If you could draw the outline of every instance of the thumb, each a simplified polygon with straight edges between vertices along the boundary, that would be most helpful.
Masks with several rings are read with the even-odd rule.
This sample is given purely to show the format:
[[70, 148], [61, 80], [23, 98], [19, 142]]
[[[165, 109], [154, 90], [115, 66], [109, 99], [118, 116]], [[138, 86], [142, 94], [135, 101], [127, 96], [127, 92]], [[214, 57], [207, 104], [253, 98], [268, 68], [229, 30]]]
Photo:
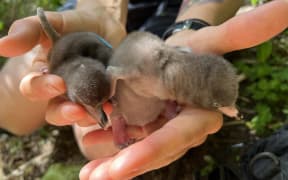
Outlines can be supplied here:
[[20, 90], [22, 94], [31, 100], [47, 100], [65, 93], [66, 89], [65, 83], [63, 79], [60, 77], [56, 75], [46, 73], [48, 72], [48, 66], [46, 58], [47, 52], [47, 50], [42, 48], [42, 47], [37, 48], [39, 49], [35, 48], [35, 51], [39, 50], [38, 51], [34, 60], [31, 68], [31, 72], [28, 74], [21, 80], [20, 85]]

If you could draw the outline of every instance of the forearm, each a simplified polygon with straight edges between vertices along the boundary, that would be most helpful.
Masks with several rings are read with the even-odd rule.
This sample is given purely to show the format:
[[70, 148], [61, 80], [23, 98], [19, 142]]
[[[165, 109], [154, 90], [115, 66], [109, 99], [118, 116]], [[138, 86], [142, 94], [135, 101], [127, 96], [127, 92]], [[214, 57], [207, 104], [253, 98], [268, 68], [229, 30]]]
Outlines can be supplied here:
[[[207, 52], [219, 54], [224, 54], [233, 51], [251, 47], [259, 44], [268, 40], [274, 36], [278, 34], [284, 30], [288, 27], [288, 0], [275, 0], [265, 4], [249, 12], [238, 15], [228, 20], [224, 23], [217, 26], [212, 26], [200, 29], [201, 30], [195, 31], [191, 36], [191, 30], [185, 30], [175, 34], [176, 35], [171, 36], [172, 38], [167, 39], [167, 42], [174, 45], [182, 45], [190, 47], [196, 51], [201, 52]], [[181, 36], [187, 39], [184, 43], [181, 44], [181, 41], [177, 41], [177, 37], [181, 37]], [[207, 21], [212, 24], [217, 24], [210, 21], [208, 17], [202, 19]], [[200, 17], [195, 15], [194, 18], [198, 18]], [[186, 13], [190, 13], [190, 11]]]
[[178, 17], [177, 17], [176, 21], [181, 21], [186, 19], [195, 18], [201, 19], [207, 22], [212, 25], [217, 25], [222, 23], [228, 19], [234, 16], [237, 11], [244, 2], [243, 0], [183, 0], [179, 13]]
[[166, 43], [175, 46], [186, 46], [191, 48], [197, 52], [202, 52], [219, 53], [217, 48], [222, 45], [216, 43], [214, 39], [218, 39], [218, 32], [209, 29], [215, 29], [216, 25], [218, 25], [222, 23], [233, 16], [243, 3], [243, 0], [189, 0], [191, 1], [184, 0], [181, 6], [178, 17], [177, 17], [176, 21], [180, 21], [193, 18], [200, 19], [205, 21], [212, 25], [211, 27], [206, 27], [196, 31], [191, 30], [193, 29], [185, 30], [181, 31], [174, 34], [167, 39]]
[[288, 27], [288, 0], [275, 0], [265, 4], [249, 12], [238, 15], [218, 27], [214, 32], [219, 38], [217, 40], [223, 44], [222, 49], [219, 49], [220, 52], [224, 53], [232, 51], [251, 47], [259, 44], [270, 39], [278, 34], [284, 30]]

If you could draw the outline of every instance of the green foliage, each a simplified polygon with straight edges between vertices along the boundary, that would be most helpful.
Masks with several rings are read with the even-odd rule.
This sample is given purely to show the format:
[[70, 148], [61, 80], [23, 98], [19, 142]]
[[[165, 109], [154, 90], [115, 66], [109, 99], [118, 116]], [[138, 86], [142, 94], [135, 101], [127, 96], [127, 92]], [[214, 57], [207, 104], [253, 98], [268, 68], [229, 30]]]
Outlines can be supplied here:
[[0, 31], [4, 29], [4, 22], [2, 21], [0, 21]]
[[[243, 73], [246, 77], [245, 81], [240, 84], [240, 96], [250, 99], [249, 102], [241, 102], [241, 107], [245, 107], [253, 110], [254, 113], [247, 125], [259, 135], [263, 135], [280, 126], [288, 120], [288, 69], [287, 48], [285, 44], [288, 36], [283, 33], [283, 37], [266, 42], [250, 50], [256, 52], [253, 57], [257, 56], [254, 61], [239, 61], [234, 64], [242, 74]], [[286, 38], [286, 40], [282, 40]]]
[[205, 176], [212, 172], [214, 169], [216, 165], [216, 163], [212, 156], [208, 155], [206, 155], [203, 157], [205, 162], [206, 162], [206, 166], [202, 168], [200, 172], [201, 176]]
[[270, 41], [268, 41], [258, 46], [257, 53], [257, 60], [264, 63], [270, 56], [272, 52], [272, 42]]
[[250, 3], [254, 6], [256, 6], [259, 2], [259, 0], [250, 0]]
[[46, 10], [54, 10], [61, 5], [64, 1], [65, 0], [24, 0], [26, 1], [20, 0], [1, 0], [0, 7], [0, 36], [6, 34], [8, 29], [13, 21], [20, 18], [25, 17], [36, 14], [36, 8], [39, 6], [43, 7]]
[[64, 0], [38, 0], [35, 2], [37, 6], [41, 7], [45, 7], [45, 10], [54, 10], [58, 8], [60, 6], [66, 1]]
[[4, 64], [5, 64], [7, 59], [3, 57], [0, 57], [0, 70], [1, 68]]
[[9, 143], [10, 143], [10, 146], [9, 153], [14, 154], [16, 154], [20, 151], [18, 150], [22, 150], [23, 146], [23, 142], [19, 139], [15, 138], [16, 139], [12, 139]]
[[272, 0], [250, 0], [250, 4], [253, 6], [256, 6], [270, 1]]
[[79, 172], [82, 166], [83, 165], [66, 165], [58, 163], [59, 164], [53, 164], [49, 167], [48, 171], [45, 174], [41, 179], [42, 180], [78, 180], [79, 178], [78, 179]]
[[251, 121], [247, 123], [248, 127], [250, 127], [252, 129], [257, 130], [255, 131], [259, 134], [263, 134], [265, 132], [265, 128], [267, 125], [267, 124], [271, 122], [272, 118], [271, 108], [268, 106], [264, 104], [257, 104], [256, 109], [256, 111], [258, 115], [254, 116]]
[[[36, 14], [36, 8], [40, 6], [41, 7], [42, 7], [46, 10], [56, 10], [59, 6], [65, 2], [65, 0], [28, 0], [22, 1], [24, 0], [1, 0], [0, 7], [0, 37], [1, 37], [7, 34], [8, 29], [13, 22], [17, 19], [24, 17], [30, 16]], [[4, 63], [5, 65], [6, 59], [1, 57], [0, 57], [0, 70]]]

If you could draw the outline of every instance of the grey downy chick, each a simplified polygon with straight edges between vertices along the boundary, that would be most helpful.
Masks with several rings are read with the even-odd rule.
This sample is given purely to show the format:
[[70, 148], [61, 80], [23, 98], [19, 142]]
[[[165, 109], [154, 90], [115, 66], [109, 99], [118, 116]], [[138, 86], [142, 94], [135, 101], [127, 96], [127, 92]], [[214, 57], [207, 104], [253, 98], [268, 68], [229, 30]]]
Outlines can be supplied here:
[[210, 54], [196, 54], [186, 48], [176, 47], [172, 47], [165, 44], [163, 40], [152, 34], [147, 32], [132, 32], [126, 38], [114, 52], [109, 62], [108, 70], [115, 80], [120, 79], [124, 81], [126, 85], [138, 95], [142, 97], [151, 98], [156, 97], [162, 100], [168, 100], [175, 101], [180, 104], [187, 105], [191, 105], [211, 110], [218, 110], [231, 117], [237, 117], [238, 111], [235, 106], [238, 95], [238, 82], [236, 72], [232, 65], [222, 57]]
[[58, 75], [64, 79], [67, 87], [67, 96], [69, 100], [81, 104], [93, 118], [100, 120], [99, 125], [104, 128], [107, 126], [107, 118], [102, 109], [102, 104], [110, 98], [111, 94], [111, 76], [106, 72], [106, 68], [109, 59], [112, 53], [112, 47], [107, 44], [103, 39], [93, 32], [79, 32], [71, 33], [61, 37], [50, 24], [47, 19], [44, 12], [41, 8], [37, 8], [37, 14], [43, 29], [47, 36], [52, 40], [53, 46], [48, 54], [49, 72]]
[[[110, 101], [112, 102], [113, 108], [112, 112], [109, 116], [110, 121], [112, 126], [113, 136], [115, 145], [121, 149], [126, 147], [131, 144], [135, 142], [135, 140], [130, 138], [126, 132], [126, 125], [144, 126], [149, 123], [157, 119], [158, 117], [162, 116], [166, 118], [171, 119], [177, 115], [176, 108], [176, 104], [172, 102], [162, 100], [156, 97], [148, 97], [140, 96], [133, 91], [126, 82], [122, 80], [118, 80], [114, 96]], [[171, 110], [168, 111], [169, 107]]]

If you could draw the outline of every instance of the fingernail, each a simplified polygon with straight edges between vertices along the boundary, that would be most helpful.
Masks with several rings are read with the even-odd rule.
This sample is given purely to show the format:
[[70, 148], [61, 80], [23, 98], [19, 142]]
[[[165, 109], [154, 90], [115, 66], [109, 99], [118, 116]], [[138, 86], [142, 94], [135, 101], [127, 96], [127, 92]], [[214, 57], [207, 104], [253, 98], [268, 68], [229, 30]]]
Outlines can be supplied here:
[[13, 28], [13, 25], [9, 30], [7, 34], [9, 35], [13, 35], [18, 33], [21, 32], [20, 28]]
[[46, 62], [43, 60], [36, 60], [38, 61], [33, 61], [32, 64], [32, 69], [35, 71], [44, 73], [48, 73], [48, 67], [47, 62]]
[[49, 72], [48, 67], [45, 66], [40, 68], [40, 72], [45, 73], [43, 74], [47, 74]]

